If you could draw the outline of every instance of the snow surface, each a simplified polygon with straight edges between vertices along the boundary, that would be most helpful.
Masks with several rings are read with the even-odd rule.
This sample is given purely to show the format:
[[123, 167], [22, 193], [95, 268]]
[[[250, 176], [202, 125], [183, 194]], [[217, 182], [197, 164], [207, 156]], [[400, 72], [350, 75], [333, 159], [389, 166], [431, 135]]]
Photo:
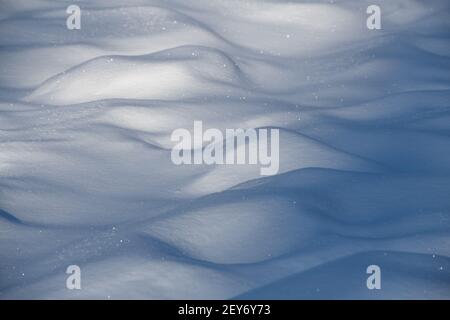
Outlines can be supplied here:
[[[82, 8], [81, 30], [66, 29], [66, 8], [72, 1], [0, 0], [0, 299], [57, 298], [217, 299], [240, 298], [379, 298], [450, 299], [450, 6], [447, 0], [377, 0], [382, 9], [382, 30], [366, 29], [366, 9], [373, 1], [359, 0], [297, 1], [177, 0], [98, 0], [73, 2]], [[261, 178], [258, 166], [175, 166], [170, 160], [170, 134], [175, 128], [192, 128], [194, 120], [202, 120], [208, 128], [280, 128], [280, 175]], [[67, 290], [65, 269], [73, 263], [82, 269], [82, 290]], [[366, 266], [378, 264], [382, 271], [382, 290], [366, 289]]]

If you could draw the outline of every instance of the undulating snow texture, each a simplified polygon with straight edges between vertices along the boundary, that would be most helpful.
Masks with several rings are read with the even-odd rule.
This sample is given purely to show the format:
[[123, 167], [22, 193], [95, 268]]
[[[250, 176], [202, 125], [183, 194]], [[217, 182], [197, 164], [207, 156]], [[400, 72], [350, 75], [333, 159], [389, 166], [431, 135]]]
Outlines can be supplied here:
[[[450, 3], [446, 0], [361, 0], [294, 1], [180, 0], [100, 0], [86, 1], [0, 0], [0, 299], [107, 298], [167, 299], [348, 298], [450, 299]], [[258, 165], [174, 165], [170, 159], [172, 131], [178, 128], [192, 129], [194, 120], [201, 120], [207, 128], [278, 128], [280, 132], [280, 171], [274, 176], [261, 176]], [[81, 7], [81, 30], [66, 29], [67, 7], [73, 3]], [[366, 25], [368, 5], [381, 6], [382, 30], [369, 30]], [[82, 290], [66, 289], [67, 266], [80, 265]], [[366, 285], [368, 265], [381, 267], [381, 290], [369, 290]]]

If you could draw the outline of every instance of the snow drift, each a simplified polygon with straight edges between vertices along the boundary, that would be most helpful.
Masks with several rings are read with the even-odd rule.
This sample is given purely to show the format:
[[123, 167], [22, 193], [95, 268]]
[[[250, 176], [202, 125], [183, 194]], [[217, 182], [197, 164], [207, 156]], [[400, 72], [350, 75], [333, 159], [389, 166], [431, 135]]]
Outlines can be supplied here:
[[[175, 299], [222, 298], [379, 298], [450, 299], [450, 86], [449, 5], [445, 0], [422, 1], [416, 0], [378, 1], [382, 9], [383, 30], [366, 29], [366, 9], [371, 1], [332, 1], [114, 0], [76, 1], [82, 10], [82, 30], [66, 30], [66, 1], [6, 0], [0, 4], [0, 299], [99, 298]], [[280, 128], [280, 172], [277, 176], [261, 177], [257, 166], [175, 166], [170, 160], [170, 133], [177, 128], [191, 128], [195, 120], [202, 120], [208, 128]], [[383, 290], [366, 289], [366, 266], [377, 263], [383, 270]], [[67, 290], [65, 269], [74, 263], [82, 269], [82, 290]]]

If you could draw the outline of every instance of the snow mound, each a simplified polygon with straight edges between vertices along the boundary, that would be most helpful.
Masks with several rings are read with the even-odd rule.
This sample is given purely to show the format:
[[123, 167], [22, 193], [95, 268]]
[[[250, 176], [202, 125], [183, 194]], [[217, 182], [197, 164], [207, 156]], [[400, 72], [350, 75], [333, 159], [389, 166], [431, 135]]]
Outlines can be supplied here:
[[205, 90], [212, 95], [222, 92], [223, 87], [242, 86], [245, 80], [236, 63], [225, 54], [217, 50], [195, 46], [188, 46], [168, 50], [147, 56], [130, 57], [114, 56], [108, 56], [97, 58], [76, 66], [60, 75], [53, 77], [40, 86], [24, 99], [25, 101], [50, 104], [72, 104], [105, 99], [123, 98], [130, 99], [150, 99], [165, 100], [187, 99], [197, 96]]

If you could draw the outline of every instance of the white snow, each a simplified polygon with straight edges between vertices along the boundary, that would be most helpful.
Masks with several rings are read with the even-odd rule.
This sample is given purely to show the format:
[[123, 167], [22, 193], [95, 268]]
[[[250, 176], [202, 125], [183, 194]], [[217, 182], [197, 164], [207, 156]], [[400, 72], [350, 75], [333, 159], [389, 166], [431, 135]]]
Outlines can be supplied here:
[[[0, 13], [0, 299], [79, 298], [196, 299], [207, 298], [381, 298], [450, 299], [450, 77], [449, 6], [447, 0], [378, 0], [382, 13], [382, 30], [366, 29], [366, 8], [373, 2], [364, 0], [319, 1], [157, 0], [107, 0], [75, 1], [82, 9], [81, 30], [66, 29], [66, 7], [72, 2], [43, 0], [1, 0]], [[220, 166], [196, 165], [175, 166], [170, 159], [172, 130], [192, 127], [195, 120], [201, 120], [207, 128], [280, 128], [280, 170], [277, 176], [261, 177], [258, 165]], [[376, 264], [382, 268], [383, 290], [366, 289], [366, 266]], [[82, 290], [68, 290], [65, 286], [67, 265], [78, 264], [82, 271]]]

